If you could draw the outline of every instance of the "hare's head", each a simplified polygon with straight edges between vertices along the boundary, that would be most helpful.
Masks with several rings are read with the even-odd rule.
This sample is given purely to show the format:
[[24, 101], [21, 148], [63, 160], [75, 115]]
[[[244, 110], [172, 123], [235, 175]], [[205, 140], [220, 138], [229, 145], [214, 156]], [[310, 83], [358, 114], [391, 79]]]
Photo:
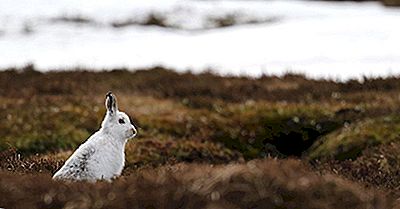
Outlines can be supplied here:
[[102, 123], [102, 129], [103, 129], [110, 134], [116, 137], [123, 139], [129, 139], [134, 137], [137, 133], [136, 127], [135, 126], [131, 121], [128, 115], [126, 113], [118, 111], [117, 103], [116, 99], [112, 92], [108, 92], [106, 96], [105, 104], [107, 111], [104, 119]]

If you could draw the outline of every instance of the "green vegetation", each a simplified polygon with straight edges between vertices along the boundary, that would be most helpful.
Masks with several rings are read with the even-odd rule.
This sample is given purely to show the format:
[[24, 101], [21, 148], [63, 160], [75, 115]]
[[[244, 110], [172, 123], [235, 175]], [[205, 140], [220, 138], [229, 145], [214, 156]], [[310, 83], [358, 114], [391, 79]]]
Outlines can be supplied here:
[[321, 138], [320, 143], [316, 143], [314, 149], [310, 153], [310, 158], [332, 158], [340, 160], [351, 159], [356, 159], [362, 152], [365, 148], [400, 140], [400, 118], [397, 114], [396, 116], [389, 116], [381, 118], [367, 119], [346, 126], [341, 129], [327, 135]]

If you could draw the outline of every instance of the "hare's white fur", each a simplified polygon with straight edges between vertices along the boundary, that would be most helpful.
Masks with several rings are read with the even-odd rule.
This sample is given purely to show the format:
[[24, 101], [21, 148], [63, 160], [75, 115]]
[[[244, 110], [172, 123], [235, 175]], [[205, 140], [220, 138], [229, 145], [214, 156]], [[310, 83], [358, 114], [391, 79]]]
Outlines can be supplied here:
[[125, 113], [118, 111], [115, 97], [109, 92], [106, 97], [106, 104], [107, 112], [100, 129], [95, 133], [74, 152], [60, 169], [54, 174], [53, 179], [70, 180], [77, 181], [84, 180], [88, 181], [105, 180], [109, 181], [114, 178], [120, 175], [123, 169], [125, 162], [125, 156], [124, 151], [127, 140], [134, 137], [136, 135], [137, 131], [134, 125], [132, 125], [130, 119]]

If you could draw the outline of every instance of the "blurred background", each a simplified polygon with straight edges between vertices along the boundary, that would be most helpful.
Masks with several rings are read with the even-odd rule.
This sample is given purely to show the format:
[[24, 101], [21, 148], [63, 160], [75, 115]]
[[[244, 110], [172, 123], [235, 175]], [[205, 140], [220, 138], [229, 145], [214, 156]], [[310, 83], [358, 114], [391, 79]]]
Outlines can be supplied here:
[[385, 76], [400, 73], [400, 30], [398, 26], [400, 19], [400, 1], [396, 0], [369, 1], [365, 2], [353, 1], [252, 0], [241, 1], [215, 0], [204, 1], [192, 0], [57, 0], [0, 0], [0, 68], [20, 67], [33, 63], [36, 69], [41, 71], [83, 68], [97, 70], [119, 68], [140, 69], [160, 66], [181, 71], [190, 70], [194, 72], [209, 70], [225, 75], [243, 75], [258, 76], [264, 74], [280, 75], [290, 72], [300, 72], [314, 78], [332, 78], [344, 80], [364, 76]]

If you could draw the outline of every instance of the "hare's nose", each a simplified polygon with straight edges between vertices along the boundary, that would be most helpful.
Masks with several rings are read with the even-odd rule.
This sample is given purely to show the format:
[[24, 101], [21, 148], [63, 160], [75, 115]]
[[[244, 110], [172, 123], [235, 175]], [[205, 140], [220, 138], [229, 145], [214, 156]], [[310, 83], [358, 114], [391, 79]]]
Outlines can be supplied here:
[[135, 135], [137, 134], [137, 130], [134, 128], [131, 129], [131, 130], [134, 136]]

